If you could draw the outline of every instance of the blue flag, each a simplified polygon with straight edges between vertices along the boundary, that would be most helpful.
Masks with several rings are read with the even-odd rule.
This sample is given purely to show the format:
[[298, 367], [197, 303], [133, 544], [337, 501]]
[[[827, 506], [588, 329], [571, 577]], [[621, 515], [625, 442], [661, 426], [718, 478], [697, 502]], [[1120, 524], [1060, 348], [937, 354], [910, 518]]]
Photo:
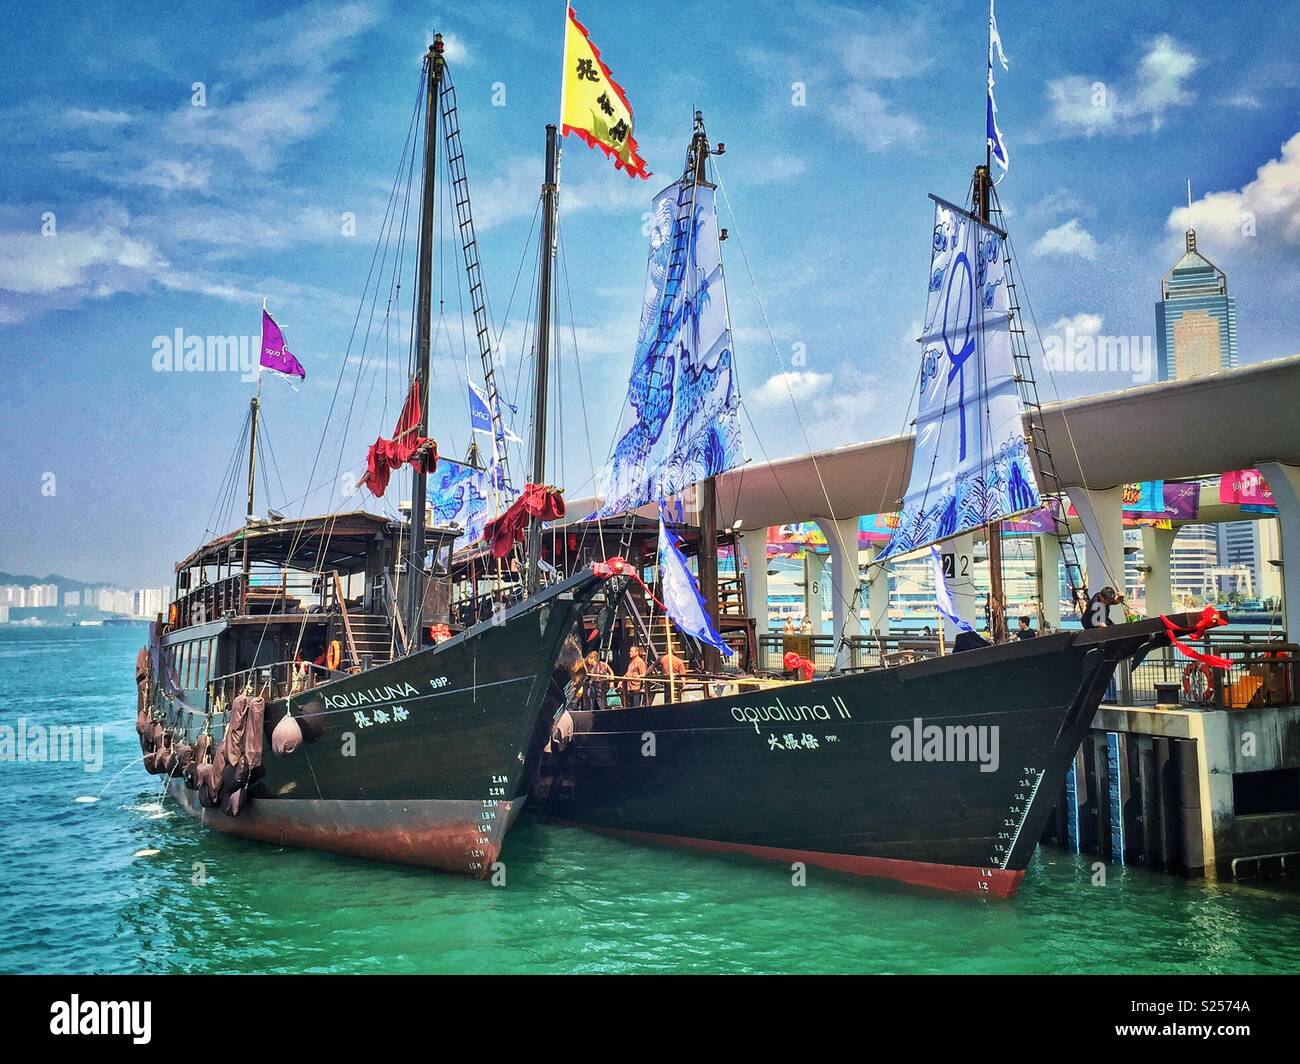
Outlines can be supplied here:
[[994, 98], [994, 70], [993, 65], [995, 54], [1004, 70], [1008, 69], [1008, 63], [1004, 53], [994, 14], [994, 0], [990, 0], [989, 9], [989, 33], [986, 122], [986, 137], [991, 157], [1006, 171], [1010, 167], [1004, 139], [997, 124], [997, 110]]
[[664, 604], [669, 616], [681, 630], [730, 656], [734, 652], [723, 640], [711, 622], [703, 599], [675, 537], [667, 528], [664, 509], [661, 502], [660, 510], [658, 560]]
[[492, 434], [492, 418], [487, 398], [472, 382], [468, 382], [469, 398], [470, 421], [472, 430], [490, 435]]
[[935, 595], [938, 612], [948, 621], [961, 631], [974, 632], [973, 627], [958, 615], [945, 580], [941, 558], [937, 546], [932, 545], [930, 549], [935, 583]]

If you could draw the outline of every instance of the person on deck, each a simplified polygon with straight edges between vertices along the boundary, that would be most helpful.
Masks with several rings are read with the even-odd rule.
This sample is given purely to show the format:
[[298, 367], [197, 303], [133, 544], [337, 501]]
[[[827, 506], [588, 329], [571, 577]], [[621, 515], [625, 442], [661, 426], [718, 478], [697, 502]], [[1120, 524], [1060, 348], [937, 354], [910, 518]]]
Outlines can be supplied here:
[[1016, 638], [1022, 640], [1035, 638], [1037, 634], [1030, 626], [1030, 618], [1026, 616], [1021, 616], [1018, 620], [1018, 628], [1016, 634]]
[[1113, 624], [1110, 614], [1110, 607], [1124, 602], [1123, 596], [1119, 595], [1114, 588], [1108, 586], [1103, 588], [1090, 598], [1081, 619], [1082, 628], [1090, 629]]
[[609, 678], [612, 674], [609, 666], [601, 660], [597, 651], [592, 649], [586, 656], [586, 683], [584, 692], [585, 708], [592, 711], [606, 709], [606, 697], [609, 687]]
[[686, 675], [688, 671], [687, 663], [670, 649], [658, 659], [660, 670], [665, 678], [671, 678], [671, 684], [665, 683], [661, 685], [664, 703], [669, 702], [674, 688], [679, 698], [681, 693], [680, 682]]
[[813, 634], [813, 625], [811, 619], [805, 614], [801, 621], [800, 632], [802, 634]]
[[647, 671], [647, 665], [639, 645], [632, 644], [629, 651], [629, 659], [625, 672], [626, 678], [623, 683], [624, 708], [638, 708], [643, 705], [644, 691], [644, 684], [643, 680]]
[[784, 623], [783, 634], [798, 634], [792, 616], [787, 616]]

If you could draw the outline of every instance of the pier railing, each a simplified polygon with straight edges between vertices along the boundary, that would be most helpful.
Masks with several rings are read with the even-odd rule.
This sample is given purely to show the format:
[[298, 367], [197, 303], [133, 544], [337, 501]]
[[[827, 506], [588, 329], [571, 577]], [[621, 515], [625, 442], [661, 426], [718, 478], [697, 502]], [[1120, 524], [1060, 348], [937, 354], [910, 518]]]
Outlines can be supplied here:
[[[1228, 669], [1211, 668], [1186, 657], [1171, 647], [1155, 651], [1137, 666], [1122, 664], [1116, 675], [1116, 701], [1126, 705], [1152, 705], [1169, 702], [1168, 696], [1176, 691], [1178, 704], [1191, 708], [1242, 709], [1295, 705], [1300, 694], [1300, 647], [1293, 643], [1228, 633], [1212, 633], [1211, 637], [1197, 644], [1197, 648], [1228, 659], [1232, 664]], [[1165, 688], [1163, 699], [1157, 685]]]

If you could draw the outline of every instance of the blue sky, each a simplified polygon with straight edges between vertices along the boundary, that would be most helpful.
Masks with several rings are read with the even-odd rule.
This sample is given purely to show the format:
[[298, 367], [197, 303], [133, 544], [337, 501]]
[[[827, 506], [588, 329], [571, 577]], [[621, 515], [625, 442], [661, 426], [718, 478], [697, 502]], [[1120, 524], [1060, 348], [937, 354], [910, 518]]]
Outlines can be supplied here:
[[[0, 355], [5, 373], [0, 569], [147, 584], [168, 583], [173, 562], [201, 540], [253, 386], [236, 374], [155, 372], [155, 337], [256, 334], [260, 299], [267, 298], [310, 377], [297, 391], [270, 380], [264, 405], [279, 472], [266, 487], [270, 502], [296, 512], [342, 367], [341, 405], [358, 394], [346, 440], [338, 406], [307, 511], [330, 511], [342, 501], [336, 473], [361, 466], [368, 441], [391, 428], [401, 394], [399, 359], [343, 362], [431, 31], [447, 34], [486, 277], [498, 329], [525, 249], [541, 175], [543, 126], [557, 115], [562, 3], [414, 4], [361, 0], [341, 4], [189, 3], [175, 14], [90, 2], [12, 8], [0, 55]], [[754, 459], [897, 433], [906, 426], [930, 240], [929, 191], [960, 201], [983, 150], [985, 11], [979, 0], [875, 5], [785, 2], [681, 6], [587, 0], [577, 10], [635, 108], [641, 149], [656, 177], [633, 182], [570, 137], [564, 147], [561, 218], [567, 285], [560, 364], [564, 401], [557, 479], [579, 495], [608, 451], [633, 351], [644, 272], [643, 214], [653, 193], [679, 171], [694, 107], [703, 108], [712, 138], [728, 145], [719, 169], [734, 213], [724, 251], [742, 391], [759, 438], [747, 441]], [[1178, 255], [1190, 176], [1202, 251], [1227, 271], [1238, 306], [1242, 363], [1299, 352], [1300, 65], [1291, 53], [1298, 3], [1256, 4], [1229, 18], [1220, 3], [1054, 5], [1001, 0], [997, 14], [1011, 69], [998, 73], [998, 101], [1012, 169], [1000, 188], [1029, 300], [1044, 330], [1151, 337], [1159, 280]], [[460, 455], [469, 441], [451, 248], [445, 280], [450, 333], [438, 351], [431, 428], [444, 453]], [[1131, 376], [1093, 372], [1058, 376], [1055, 387], [1068, 396], [1130, 385]], [[507, 387], [513, 391], [523, 333], [521, 294], [502, 332]], [[206, 107], [193, 107], [194, 83], [203, 82]], [[343, 214], [356, 215], [356, 235], [343, 235]]]

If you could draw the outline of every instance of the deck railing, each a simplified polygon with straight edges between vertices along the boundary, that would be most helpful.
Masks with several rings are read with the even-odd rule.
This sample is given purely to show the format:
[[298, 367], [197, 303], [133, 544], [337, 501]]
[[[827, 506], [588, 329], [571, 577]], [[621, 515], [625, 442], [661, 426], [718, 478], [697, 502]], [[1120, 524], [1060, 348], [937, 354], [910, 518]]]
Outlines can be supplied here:
[[283, 661], [254, 667], [216, 678], [208, 683], [210, 704], [214, 708], [218, 701], [228, 708], [234, 698], [248, 688], [255, 694], [264, 694], [270, 701], [309, 689], [343, 674], [309, 662]]
[[179, 596], [174, 603], [175, 613], [169, 611], [168, 630], [177, 630], [219, 619], [227, 615], [255, 615], [329, 613], [334, 611], [343, 600], [341, 579], [336, 571], [309, 571], [284, 569], [277, 572], [254, 571], [246, 585], [241, 573], [203, 584]]

